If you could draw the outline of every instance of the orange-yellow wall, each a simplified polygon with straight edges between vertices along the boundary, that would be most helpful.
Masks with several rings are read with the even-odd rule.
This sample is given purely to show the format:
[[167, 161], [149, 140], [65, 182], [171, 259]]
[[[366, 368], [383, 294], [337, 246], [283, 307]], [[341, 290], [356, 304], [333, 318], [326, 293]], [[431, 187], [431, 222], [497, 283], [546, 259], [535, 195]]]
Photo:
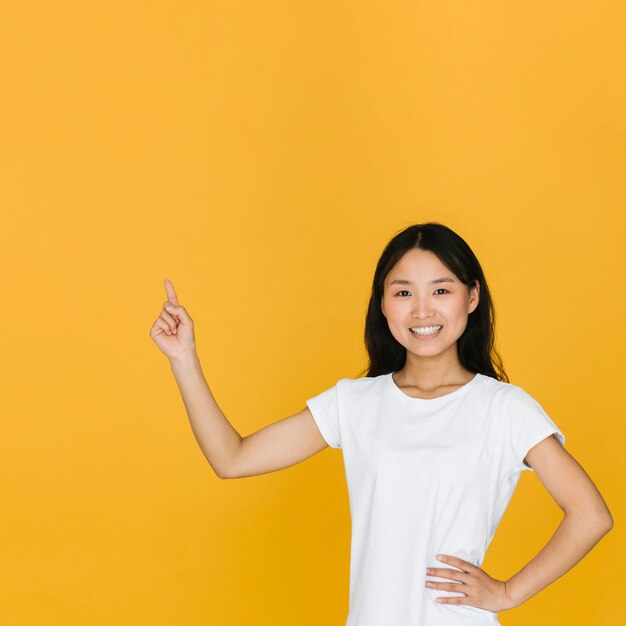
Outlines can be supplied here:
[[[375, 264], [387, 240], [410, 223], [440, 220], [465, 237], [481, 260], [496, 303], [498, 344], [511, 380], [534, 395], [566, 434], [566, 447], [589, 473], [612, 510], [616, 527], [575, 568], [522, 606], [499, 614], [502, 625], [605, 626], [622, 614], [623, 492], [625, 473], [623, 403], [626, 119], [624, 3], [555, 1], [258, 1], [125, 2], [12, 2], [0, 9], [1, 395], [0, 621], [8, 626], [334, 626], [343, 626], [347, 612], [350, 522], [341, 452], [329, 450], [284, 471], [234, 481], [217, 480], [195, 441], [169, 364], [148, 335], [166, 297], [162, 279], [170, 278], [195, 324], [198, 349], [208, 382], [226, 415], [243, 436], [304, 408], [304, 400], [365, 368], [363, 322]], [[493, 576], [508, 579], [540, 550], [562, 517], [536, 476], [526, 471], [482, 566]]]

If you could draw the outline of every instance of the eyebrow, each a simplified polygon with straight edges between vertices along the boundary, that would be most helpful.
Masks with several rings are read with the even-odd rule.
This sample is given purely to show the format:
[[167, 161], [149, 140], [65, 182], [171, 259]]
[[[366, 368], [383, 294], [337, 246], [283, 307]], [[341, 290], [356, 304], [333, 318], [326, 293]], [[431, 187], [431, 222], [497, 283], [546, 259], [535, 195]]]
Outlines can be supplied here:
[[[443, 277], [430, 281], [430, 284], [434, 284], [450, 282], [455, 282], [454, 278], [448, 277]], [[395, 279], [388, 285], [390, 286], [396, 284], [409, 285], [413, 284], [410, 281], [402, 279]]]

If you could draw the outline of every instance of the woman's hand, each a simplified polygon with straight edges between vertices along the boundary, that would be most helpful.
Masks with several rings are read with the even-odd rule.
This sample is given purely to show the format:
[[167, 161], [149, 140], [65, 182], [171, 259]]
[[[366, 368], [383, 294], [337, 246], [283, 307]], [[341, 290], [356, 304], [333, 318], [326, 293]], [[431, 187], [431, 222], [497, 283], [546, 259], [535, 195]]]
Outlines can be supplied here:
[[447, 555], [437, 555], [438, 560], [449, 564], [464, 571], [460, 571], [446, 568], [427, 568], [426, 575], [460, 581], [451, 583], [443, 582], [427, 581], [426, 586], [432, 589], [437, 589], [466, 594], [464, 596], [442, 596], [435, 598], [438, 603], [467, 605], [495, 612], [509, 609], [515, 606], [507, 594], [506, 582], [491, 577], [479, 567], [455, 556]]
[[165, 286], [168, 299], [163, 305], [163, 309], [151, 329], [150, 335], [162, 352], [170, 359], [182, 357], [187, 353], [191, 354], [195, 353], [195, 342], [193, 321], [186, 311], [183, 306], [179, 305], [177, 297], [171, 281], [165, 279]]

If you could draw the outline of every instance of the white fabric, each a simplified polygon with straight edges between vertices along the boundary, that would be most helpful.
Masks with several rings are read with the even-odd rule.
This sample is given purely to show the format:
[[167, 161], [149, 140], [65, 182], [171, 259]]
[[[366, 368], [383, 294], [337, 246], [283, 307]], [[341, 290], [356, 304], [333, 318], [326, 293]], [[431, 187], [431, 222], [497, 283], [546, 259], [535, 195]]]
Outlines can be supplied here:
[[306, 401], [320, 432], [330, 446], [342, 449], [352, 522], [348, 626], [491, 626], [500, 624], [497, 613], [470, 606], [436, 603], [435, 597], [465, 595], [455, 592], [425, 588], [425, 580], [459, 584], [445, 578], [426, 575], [426, 567], [457, 568], [436, 560], [436, 553], [452, 554], [481, 567], [487, 549], [517, 485], [521, 471], [533, 470], [522, 462], [528, 450], [554, 432], [562, 446], [566, 438], [536, 400], [520, 387], [480, 374], [452, 393], [433, 399], [412, 398], [400, 389], [388, 373], [382, 376], [339, 380], [334, 386]]

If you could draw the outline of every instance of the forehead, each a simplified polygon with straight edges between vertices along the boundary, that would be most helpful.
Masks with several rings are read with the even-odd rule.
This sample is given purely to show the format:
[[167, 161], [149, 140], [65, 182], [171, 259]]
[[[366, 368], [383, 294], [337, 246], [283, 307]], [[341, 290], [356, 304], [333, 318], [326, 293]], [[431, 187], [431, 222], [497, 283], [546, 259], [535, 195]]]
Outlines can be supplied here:
[[413, 282], [428, 282], [445, 276], [451, 278], [456, 281], [454, 274], [447, 268], [433, 252], [419, 249], [412, 249], [405, 254], [394, 266], [388, 274], [385, 281], [387, 284], [397, 279], [401, 279]]

